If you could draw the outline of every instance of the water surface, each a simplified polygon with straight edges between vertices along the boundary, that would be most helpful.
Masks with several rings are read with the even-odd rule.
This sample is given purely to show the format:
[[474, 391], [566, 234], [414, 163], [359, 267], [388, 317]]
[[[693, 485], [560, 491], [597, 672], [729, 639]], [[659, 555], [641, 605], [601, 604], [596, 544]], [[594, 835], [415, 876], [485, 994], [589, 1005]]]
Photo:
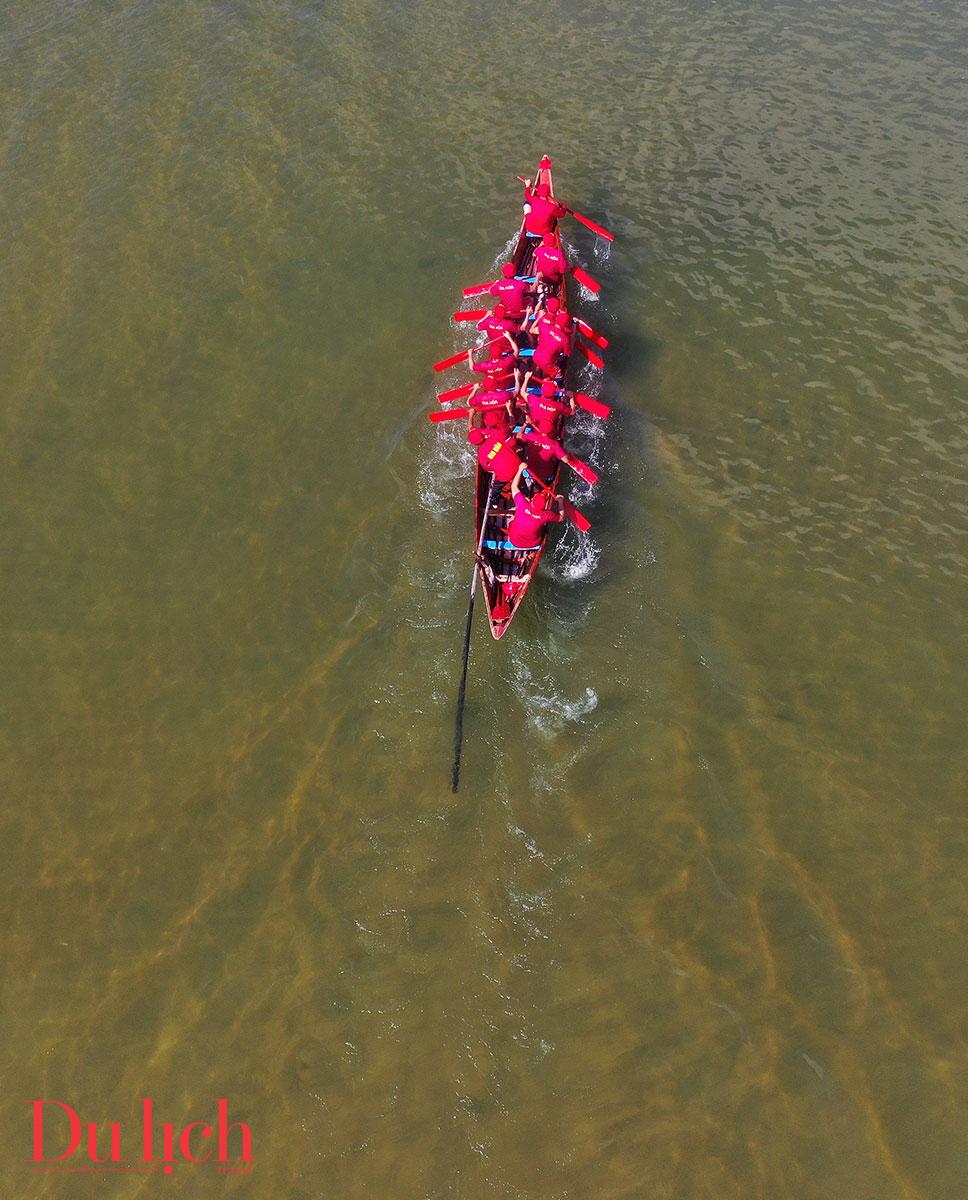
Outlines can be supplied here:
[[[966, 447], [965, 12], [954, 3], [460, 3], [7, 1], [0, 6], [0, 412], [3, 1012], [2, 1178], [11, 1197], [206, 1196], [714, 1200], [950, 1200], [968, 1192], [964, 1079]], [[572, 225], [571, 245], [604, 290], [584, 311], [614, 342], [602, 391], [617, 409], [605, 427], [587, 419], [575, 443], [604, 477], [594, 493], [575, 485], [594, 531], [564, 536], [503, 643], [474, 638], [462, 792], [449, 795], [451, 724], [470, 560], [468, 458], [455, 428], [429, 426], [433, 362], [461, 341], [448, 319], [463, 286], [486, 278], [515, 231], [520, 174], [549, 151], [566, 197], [620, 235], [610, 252]], [[26, 1097], [61, 1097], [90, 1120], [131, 1120], [144, 1094], [175, 1120], [192, 1120], [220, 1095], [253, 1130], [256, 1171], [246, 1180], [181, 1166], [171, 1178], [31, 1175]]]

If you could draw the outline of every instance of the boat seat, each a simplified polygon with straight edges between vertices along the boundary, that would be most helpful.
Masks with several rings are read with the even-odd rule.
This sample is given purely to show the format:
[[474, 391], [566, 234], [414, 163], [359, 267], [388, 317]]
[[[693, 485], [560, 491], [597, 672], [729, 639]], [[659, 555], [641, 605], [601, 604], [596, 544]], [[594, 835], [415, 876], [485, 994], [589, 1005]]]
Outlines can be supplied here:
[[499, 542], [492, 539], [486, 539], [483, 544], [490, 549], [496, 549], [520, 552], [526, 552], [538, 549], [539, 545], [528, 547], [519, 547], [509, 542], [503, 540]]

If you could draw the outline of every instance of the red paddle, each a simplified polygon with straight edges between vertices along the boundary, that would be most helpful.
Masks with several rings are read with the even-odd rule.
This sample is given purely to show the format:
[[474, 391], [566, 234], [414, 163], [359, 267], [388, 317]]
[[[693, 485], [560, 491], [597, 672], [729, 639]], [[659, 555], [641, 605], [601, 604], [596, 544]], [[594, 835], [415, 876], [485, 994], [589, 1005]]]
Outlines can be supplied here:
[[582, 532], [587, 532], [591, 527], [591, 522], [576, 508], [567, 499], [563, 497], [563, 511], [565, 516]]
[[473, 390], [476, 385], [473, 383], [454, 388], [439, 394], [437, 398], [439, 402], [443, 403], [469, 395]]
[[469, 416], [471, 410], [459, 407], [448, 410], [434, 411], [427, 414], [429, 420], [433, 423], [439, 423], [459, 418], [465, 418]]
[[581, 285], [596, 294], [600, 292], [601, 286], [599, 282], [589, 275], [580, 266], [573, 266], [571, 270], [572, 275]]
[[575, 392], [574, 399], [577, 406], [600, 418], [607, 418], [612, 410], [610, 406], [596, 399], [585, 394]]
[[[581, 223], [601, 236], [610, 242], [614, 240], [614, 235], [588, 218], [567, 206], [562, 204], [566, 211]], [[517, 176], [518, 180], [526, 185], [526, 189], [529, 185], [528, 180], [521, 176]], [[562, 203], [559, 199], [558, 203]]]
[[[467, 360], [468, 351], [465, 350], [434, 364], [433, 368], [435, 372], [440, 372], [463, 361]], [[506, 340], [502, 337], [491, 339], [485, 342], [480, 346], [472, 348], [475, 350], [482, 349], [486, 346], [491, 345], [499, 341]]]
[[587, 532], [591, 527], [591, 522], [563, 496], [556, 495], [551, 487], [544, 484], [531, 473], [531, 479], [544, 491], [561, 500], [563, 513], [581, 532]]
[[586, 482], [592, 485], [598, 481], [599, 476], [593, 469], [581, 460], [571, 455], [567, 455], [563, 461], [568, 465]]
[[591, 326], [586, 322], [580, 318], [576, 318], [576, 323], [578, 327], [585, 336], [601, 349], [608, 348], [609, 342], [607, 338], [593, 330]]
[[481, 295], [489, 291], [492, 286], [494, 286], [493, 282], [489, 282], [480, 285], [476, 285], [464, 288], [462, 293], [465, 298]]
[[479, 321], [485, 316], [489, 310], [484, 309], [476, 310], [457, 311], [452, 314], [454, 321], [459, 323], [462, 322]]
[[604, 361], [593, 351], [583, 343], [579, 341], [578, 348], [595, 367], [600, 368], [604, 368]]
[[614, 234], [591, 220], [585, 216], [566, 206], [567, 210], [574, 218], [601, 237], [610, 242], [614, 241]]

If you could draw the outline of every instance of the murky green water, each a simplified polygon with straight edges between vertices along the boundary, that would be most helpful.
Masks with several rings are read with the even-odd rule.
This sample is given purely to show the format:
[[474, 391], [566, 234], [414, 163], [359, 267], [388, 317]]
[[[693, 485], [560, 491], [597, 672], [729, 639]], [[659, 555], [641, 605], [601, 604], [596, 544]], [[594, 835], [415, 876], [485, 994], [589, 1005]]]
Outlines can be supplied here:
[[[966, 465], [966, 15], [956, 3], [558, 3], [6, 0], [0, 4], [0, 554], [3, 1032], [0, 1042], [0, 1176], [5, 1197], [524, 1198], [531, 1200], [953, 1200], [968, 1193], [965, 1108]], [[470, 561], [470, 496], [459, 434], [423, 420], [434, 394], [429, 364], [460, 341], [447, 319], [463, 285], [485, 278], [517, 222], [514, 178], [552, 152], [560, 191], [620, 234], [609, 256], [575, 228], [575, 252], [605, 286], [593, 319], [614, 341], [605, 390], [617, 413], [576, 443], [604, 477], [585, 507], [593, 536], [566, 535], [501, 645], [476, 628], [461, 794], [448, 792], [452, 712]], [[141, 1095], [177, 1123], [206, 1118], [216, 1095], [253, 1128], [254, 1174], [238, 1180], [182, 1164], [171, 1177], [32, 1174], [27, 1098], [61, 1098], [88, 1120], [133, 1122]]]

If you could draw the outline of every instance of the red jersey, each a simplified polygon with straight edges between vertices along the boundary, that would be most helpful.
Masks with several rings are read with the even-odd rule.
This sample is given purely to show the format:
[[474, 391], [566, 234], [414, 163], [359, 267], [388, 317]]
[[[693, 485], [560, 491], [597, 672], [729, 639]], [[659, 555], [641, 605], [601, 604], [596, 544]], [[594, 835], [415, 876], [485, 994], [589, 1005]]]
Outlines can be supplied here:
[[493, 473], [497, 482], [508, 483], [514, 478], [522, 462], [514, 447], [514, 440], [503, 437], [498, 430], [484, 430], [484, 439], [477, 449], [478, 461], [482, 469]]
[[557, 376], [561, 373], [564, 365], [557, 350], [554, 349], [546, 342], [544, 345], [539, 344], [532, 358], [534, 369], [549, 378]]
[[543, 432], [549, 432], [561, 415], [570, 411], [570, 406], [563, 404], [558, 400], [552, 397], [546, 397], [540, 394], [528, 395], [528, 411], [530, 420]]
[[546, 478], [553, 473], [555, 463], [567, 455], [564, 447], [557, 441], [533, 429], [527, 429], [517, 436], [523, 444], [527, 466], [540, 477]]
[[495, 352], [500, 352], [505, 348], [511, 349], [504, 335], [505, 331], [515, 338], [519, 333], [519, 326], [520, 322], [516, 323], [507, 318], [500, 318], [488, 313], [477, 325], [477, 329], [485, 334], [489, 341], [500, 338], [501, 342], [495, 342], [491, 349]]
[[520, 548], [530, 548], [535, 546], [539, 541], [547, 524], [563, 520], [560, 514], [555, 509], [547, 510], [535, 506], [533, 501], [528, 499], [520, 492], [513, 497], [515, 513], [507, 529], [507, 539]]
[[500, 388], [513, 381], [516, 358], [510, 351], [508, 354], [479, 362], [473, 364], [472, 371], [485, 375], [485, 385], [488, 389], [495, 388]]
[[490, 389], [479, 393], [474, 399], [469, 401], [469, 408], [483, 411], [483, 423], [485, 427], [503, 430], [507, 432], [510, 427], [510, 418], [507, 410], [507, 406], [511, 393], [507, 391]]
[[539, 347], [544, 352], [557, 352], [569, 357], [574, 348], [574, 337], [573, 333], [563, 330], [553, 321], [543, 317], [539, 323], [537, 330]]
[[558, 219], [566, 214], [566, 207], [550, 197], [546, 198], [537, 196], [534, 192], [529, 190], [526, 194], [525, 211], [525, 232], [532, 235], [542, 235], [554, 231]]
[[528, 306], [528, 294], [529, 286], [523, 279], [513, 278], [508, 279], [502, 278], [492, 285], [489, 293], [504, 303], [508, 314], [512, 318], [516, 317], [520, 320], [523, 316]]
[[535, 271], [553, 282], [560, 279], [566, 268], [566, 261], [564, 255], [557, 247], [540, 245], [535, 252]]

